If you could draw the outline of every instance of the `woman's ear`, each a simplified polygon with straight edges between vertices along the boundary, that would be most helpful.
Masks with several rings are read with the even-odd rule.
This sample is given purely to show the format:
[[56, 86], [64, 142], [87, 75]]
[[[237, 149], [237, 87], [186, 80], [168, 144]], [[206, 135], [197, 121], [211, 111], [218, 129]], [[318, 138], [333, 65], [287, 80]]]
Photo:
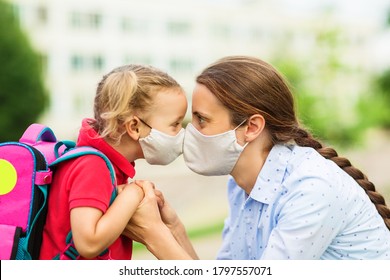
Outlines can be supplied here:
[[265, 128], [265, 120], [263, 116], [259, 114], [255, 114], [250, 117], [247, 122], [247, 127], [245, 133], [245, 140], [246, 142], [250, 142], [257, 138]]
[[134, 116], [127, 122], [125, 124], [126, 131], [130, 138], [131, 138], [136, 141], [140, 138], [140, 120], [136, 117]]

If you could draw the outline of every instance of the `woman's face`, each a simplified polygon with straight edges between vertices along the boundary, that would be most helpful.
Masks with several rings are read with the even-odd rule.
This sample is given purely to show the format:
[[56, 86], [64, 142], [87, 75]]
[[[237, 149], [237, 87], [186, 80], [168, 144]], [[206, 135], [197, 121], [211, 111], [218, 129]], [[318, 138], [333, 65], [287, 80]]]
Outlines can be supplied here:
[[192, 125], [200, 132], [205, 135], [214, 135], [225, 132], [235, 127], [231, 124], [229, 112], [221, 103], [209, 89], [205, 86], [201, 84], [196, 84], [193, 92], [192, 99]]
[[155, 129], [172, 136], [176, 135], [179, 131], [183, 128], [182, 123], [187, 110], [187, 100], [185, 94], [181, 90], [177, 89], [168, 89], [160, 92], [154, 97], [152, 110], [146, 115], [146, 119], [148, 124]]

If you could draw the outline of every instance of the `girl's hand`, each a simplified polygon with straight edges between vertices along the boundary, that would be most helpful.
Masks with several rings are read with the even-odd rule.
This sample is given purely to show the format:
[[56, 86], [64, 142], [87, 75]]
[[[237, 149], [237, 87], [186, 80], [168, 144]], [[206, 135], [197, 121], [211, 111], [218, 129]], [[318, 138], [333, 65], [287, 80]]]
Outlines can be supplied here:
[[128, 184], [121, 184], [123, 185], [119, 185], [115, 188], [117, 189], [117, 193], [120, 194], [126, 186]]
[[119, 196], [120, 194], [124, 195], [124, 194], [125, 189], [129, 196], [133, 195], [139, 198], [139, 202], [140, 201], [143, 199], [144, 195], [143, 189], [133, 182], [128, 182], [130, 183], [119, 185], [117, 187], [117, 192]]

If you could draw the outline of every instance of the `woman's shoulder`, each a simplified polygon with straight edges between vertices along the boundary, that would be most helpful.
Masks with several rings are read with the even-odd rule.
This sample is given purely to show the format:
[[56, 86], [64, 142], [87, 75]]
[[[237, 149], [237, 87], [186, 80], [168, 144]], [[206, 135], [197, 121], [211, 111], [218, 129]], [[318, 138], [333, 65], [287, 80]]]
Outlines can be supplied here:
[[296, 146], [294, 149], [295, 153], [295, 156], [289, 164], [288, 171], [288, 176], [285, 177], [284, 185], [290, 193], [294, 192], [301, 193], [303, 192], [312, 196], [316, 196], [320, 199], [332, 197], [337, 198], [344, 196], [346, 198], [350, 195], [361, 192], [361, 188], [357, 185], [356, 181], [352, 178], [331, 160], [326, 159], [315, 150], [310, 148]]
[[291, 157], [288, 164], [287, 171], [291, 174], [293, 174], [301, 179], [309, 177], [311, 178], [314, 177], [325, 179], [333, 179], [336, 173], [340, 173], [341, 169], [332, 161], [325, 158], [314, 149], [310, 147], [306, 147], [294, 146], [292, 149]]

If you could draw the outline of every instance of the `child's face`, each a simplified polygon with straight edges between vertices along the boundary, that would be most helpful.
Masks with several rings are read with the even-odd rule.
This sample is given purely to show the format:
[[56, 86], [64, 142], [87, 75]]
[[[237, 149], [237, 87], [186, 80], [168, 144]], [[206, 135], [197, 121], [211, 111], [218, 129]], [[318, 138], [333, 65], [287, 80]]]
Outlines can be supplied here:
[[187, 100], [185, 94], [181, 90], [177, 89], [168, 89], [159, 92], [155, 97], [153, 101], [153, 108], [149, 114], [148, 120], [148, 124], [155, 129], [167, 134], [174, 136], [180, 131], [182, 127], [182, 123], [186, 113], [187, 109]]

